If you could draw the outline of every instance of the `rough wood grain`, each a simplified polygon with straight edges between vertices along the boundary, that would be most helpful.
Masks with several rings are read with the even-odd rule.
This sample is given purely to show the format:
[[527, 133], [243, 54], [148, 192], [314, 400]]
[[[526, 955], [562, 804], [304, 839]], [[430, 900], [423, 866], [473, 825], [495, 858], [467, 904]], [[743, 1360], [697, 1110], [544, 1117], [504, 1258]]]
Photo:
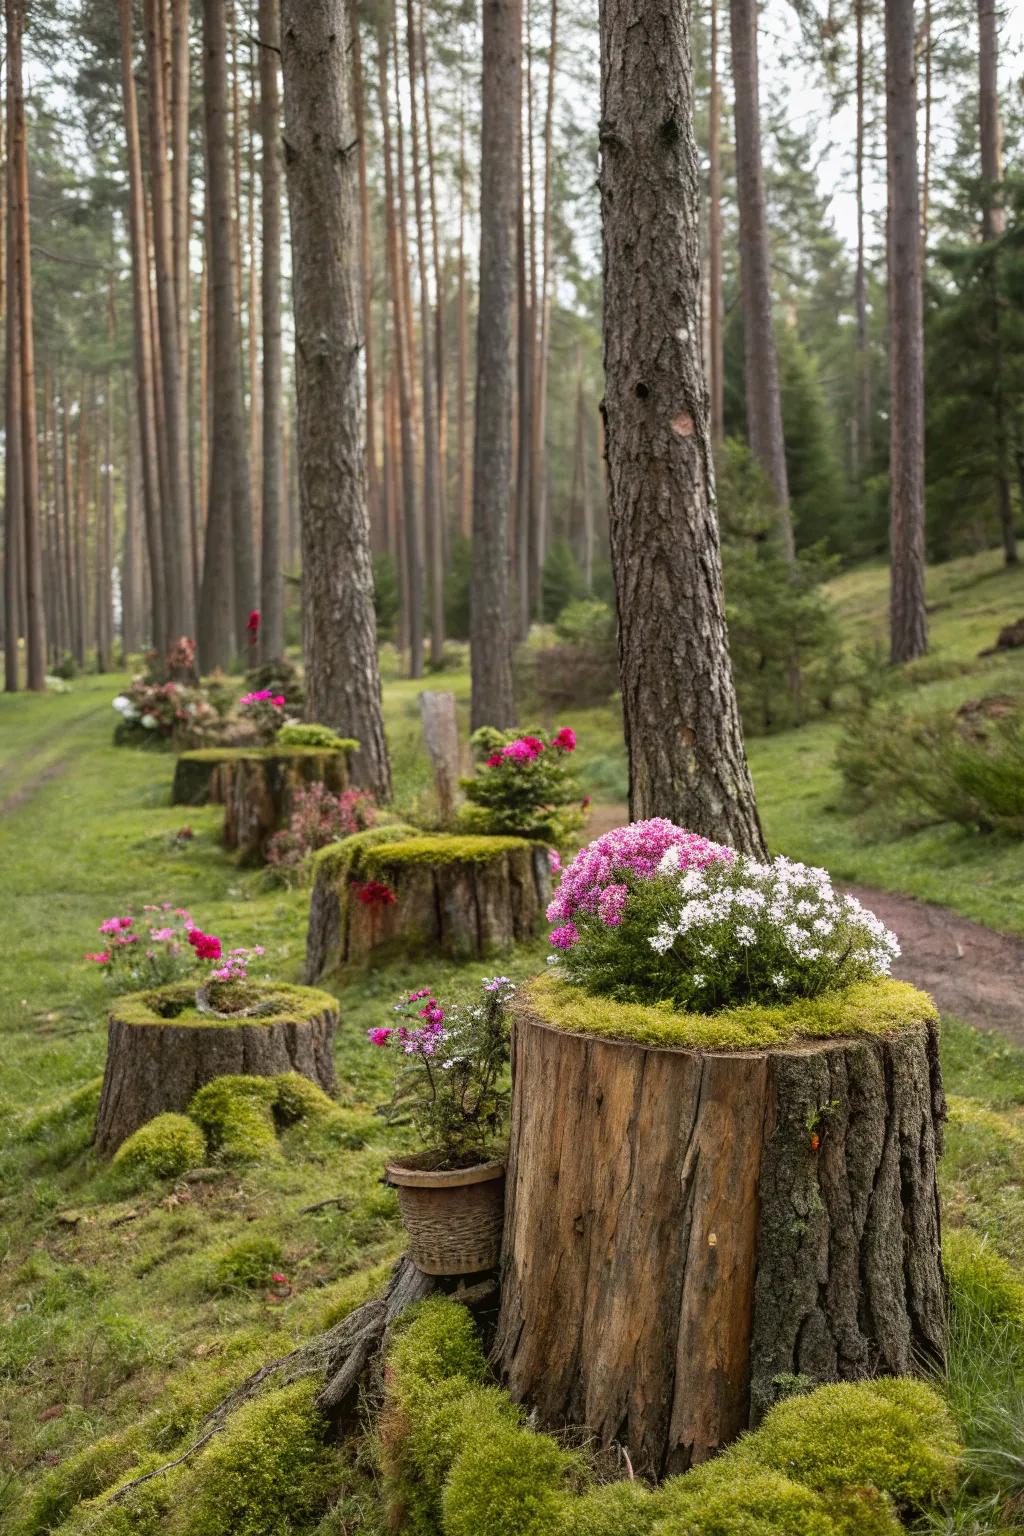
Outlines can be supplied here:
[[275, 832], [286, 825], [294, 808], [296, 792], [314, 783], [321, 783], [333, 793], [340, 793], [348, 787], [348, 770], [346, 752], [323, 751], [227, 757], [217, 765], [210, 784], [209, 799], [225, 806], [222, 840], [225, 847], [237, 851], [240, 864], [264, 863], [267, 844]]
[[337, 1010], [327, 1009], [308, 1018], [269, 1023], [256, 1020], [234, 1024], [134, 1024], [111, 1013], [108, 1025], [108, 1052], [95, 1133], [95, 1144], [100, 1154], [109, 1155], [134, 1131], [160, 1113], [185, 1110], [197, 1090], [215, 1077], [231, 1074], [267, 1076], [296, 1071], [332, 1094], [336, 1087], [333, 1046], [338, 1019]]
[[583, 1424], [604, 1444], [622, 1443], [638, 1471], [660, 1477], [701, 1462], [759, 1417], [775, 1396], [774, 1378], [787, 1371], [823, 1381], [914, 1369], [918, 1360], [942, 1355], [943, 1299], [935, 1170], [943, 1108], [934, 1029], [918, 1025], [890, 1039], [824, 1042], [773, 1051], [719, 1053], [660, 1049], [564, 1033], [524, 1008], [514, 1020], [512, 1126], [502, 1267], [502, 1305], [493, 1358], [514, 1397], [531, 1405], [544, 1425]]
[[424, 740], [434, 773], [434, 781], [441, 824], [447, 826], [452, 822], [459, 798], [460, 760], [460, 746], [454, 692], [425, 690], [419, 694], [420, 713]]

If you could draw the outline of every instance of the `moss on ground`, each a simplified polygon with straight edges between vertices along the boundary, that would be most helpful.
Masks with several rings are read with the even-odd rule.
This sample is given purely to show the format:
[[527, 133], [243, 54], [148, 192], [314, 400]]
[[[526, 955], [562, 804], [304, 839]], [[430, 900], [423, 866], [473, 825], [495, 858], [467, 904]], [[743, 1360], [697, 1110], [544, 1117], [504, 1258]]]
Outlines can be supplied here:
[[187, 1116], [174, 1113], [165, 1113], [157, 1116], [134, 1132], [117, 1150], [113, 1159], [113, 1165], [130, 1178], [144, 1182], [150, 1179], [175, 1177], [202, 1164], [206, 1154], [206, 1139], [198, 1124]]
[[121, 1022], [135, 1026], [147, 1025], [232, 1028], [241, 1025], [264, 1026], [311, 1019], [327, 1011], [338, 1011], [337, 999], [331, 994], [315, 988], [276, 982], [247, 982], [254, 998], [268, 1005], [268, 1011], [224, 1018], [199, 1012], [195, 1005], [195, 983], [178, 983], [120, 996], [111, 1003], [110, 1011]]
[[859, 983], [845, 990], [772, 1007], [753, 1005], [724, 1009], [712, 1015], [682, 1012], [665, 1005], [628, 1004], [591, 996], [549, 970], [520, 989], [519, 1000], [547, 1024], [563, 1031], [666, 1048], [747, 1049], [782, 1046], [810, 1039], [887, 1036], [937, 1019], [935, 1007], [927, 996], [903, 981], [888, 980]]

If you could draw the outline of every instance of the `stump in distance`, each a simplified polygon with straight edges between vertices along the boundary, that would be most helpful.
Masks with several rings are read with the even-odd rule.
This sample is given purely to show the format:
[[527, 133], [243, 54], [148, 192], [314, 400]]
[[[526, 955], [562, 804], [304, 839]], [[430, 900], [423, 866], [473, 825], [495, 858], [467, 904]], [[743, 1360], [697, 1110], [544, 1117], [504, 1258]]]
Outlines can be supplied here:
[[764, 1013], [819, 1032], [741, 1048], [755, 1010], [742, 1010], [737, 1049], [672, 1039], [673, 1021], [699, 1018], [592, 998], [547, 976], [527, 987], [513, 1023], [513, 1108], [502, 1267], [502, 1302], [493, 1360], [514, 1398], [532, 1406], [543, 1426], [584, 1425], [604, 1444], [624, 1444], [638, 1472], [661, 1478], [703, 1461], [759, 1419], [794, 1375], [818, 1382], [906, 1372], [943, 1354], [944, 1310], [936, 1171], [944, 1112], [934, 1011], [928, 999], [901, 982], [869, 983], [838, 995], [814, 1025], [813, 1001]]

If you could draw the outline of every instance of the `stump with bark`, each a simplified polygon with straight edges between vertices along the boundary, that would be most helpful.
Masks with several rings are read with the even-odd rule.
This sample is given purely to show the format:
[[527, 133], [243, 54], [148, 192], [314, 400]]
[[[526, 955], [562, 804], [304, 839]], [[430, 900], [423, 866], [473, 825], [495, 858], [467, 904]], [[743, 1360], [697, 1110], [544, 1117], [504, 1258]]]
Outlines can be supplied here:
[[331, 1094], [335, 1089], [333, 1043], [338, 1021], [338, 1005], [332, 996], [316, 989], [267, 983], [250, 985], [247, 1013], [225, 1016], [197, 1009], [195, 984], [181, 983], [125, 996], [115, 1001], [109, 1016], [107, 1058], [94, 1139], [99, 1153], [111, 1155], [128, 1136], [159, 1113], [185, 1110], [198, 1089], [216, 1077], [231, 1074], [268, 1076], [297, 1071]]
[[686, 1016], [607, 1002], [546, 976], [521, 993], [513, 1028], [513, 1101], [496, 1365], [515, 1399], [529, 1403], [544, 1426], [585, 1425], [603, 1445], [623, 1444], [637, 1469], [658, 1478], [698, 1464], [759, 1419], [791, 1375], [817, 1382], [908, 1372], [943, 1355], [944, 1309], [936, 1170], [944, 1111], [934, 1011], [929, 1000], [904, 983], [880, 982], [854, 988], [830, 1008], [831, 1037], [781, 1039], [762, 1048], [725, 1050], [686, 1045]]
[[264, 862], [267, 844], [274, 833], [287, 824], [294, 806], [296, 791], [314, 783], [321, 783], [333, 793], [340, 793], [348, 787], [348, 748], [338, 749], [275, 746], [263, 748], [204, 749], [179, 755], [172, 790], [172, 804], [224, 804], [223, 846], [237, 851], [240, 864], [258, 864]]
[[350, 854], [344, 842], [317, 857], [307, 936], [306, 980], [313, 982], [344, 967], [358, 966], [385, 953], [430, 951], [456, 958], [480, 958], [536, 936], [550, 895], [550, 866], [545, 846], [514, 837], [405, 835], [399, 840], [369, 842], [365, 833], [346, 841], [355, 847]]

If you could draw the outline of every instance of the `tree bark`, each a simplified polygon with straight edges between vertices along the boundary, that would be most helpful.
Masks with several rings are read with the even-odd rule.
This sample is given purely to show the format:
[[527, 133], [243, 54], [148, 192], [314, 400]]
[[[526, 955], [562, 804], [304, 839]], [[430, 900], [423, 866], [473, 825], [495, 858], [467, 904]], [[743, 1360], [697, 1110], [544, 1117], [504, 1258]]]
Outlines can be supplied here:
[[692, 124], [692, 61], [688, 12], [658, 10], [654, 0], [604, 0], [601, 11], [602, 91], [600, 176], [605, 270], [604, 356], [606, 380], [605, 414], [611, 544], [619, 620], [619, 666], [630, 777], [630, 814], [633, 819], [662, 816], [746, 851], [763, 853], [764, 845], [744, 749], [728, 651], [699, 322], [699, 178]]
[[864, 186], [866, 102], [865, 95], [864, 0], [854, 0], [856, 43], [855, 47], [856, 97], [855, 175], [856, 191], [856, 259], [854, 289], [855, 324], [856, 328], [854, 400], [854, 459], [858, 483], [862, 485], [870, 461], [871, 449], [871, 395], [868, 344], [867, 281]]
[[[13, 156], [8, 153], [5, 169], [5, 201], [7, 212], [8, 237], [5, 254], [6, 275], [5, 314], [5, 527], [4, 550], [5, 691], [16, 692], [20, 687], [19, 646], [22, 632], [24, 601], [23, 505], [22, 442], [19, 424], [21, 406], [20, 329], [15, 236], [13, 232], [16, 169]], [[14, 140], [14, 94], [10, 72], [11, 57], [9, 52], [6, 107], [8, 147]]]
[[284, 653], [282, 519], [283, 494], [282, 455], [282, 387], [281, 252], [282, 237], [279, 56], [280, 52], [279, 0], [260, 0], [259, 20], [260, 38], [259, 58], [262, 197], [262, 478], [260, 652], [263, 662], [280, 658]]
[[712, 443], [717, 446], [724, 441], [724, 316], [722, 184], [721, 141], [722, 94], [718, 63], [719, 47], [718, 0], [711, 0], [709, 118], [708, 143], [709, 169], [709, 325], [709, 352], [710, 428]]
[[778, 363], [773, 324], [770, 254], [761, 148], [758, 69], [758, 0], [730, 0], [732, 61], [735, 103], [735, 139], [741, 290], [744, 336], [744, 368], [748, 438], [753, 455], [764, 471], [779, 510], [778, 539], [785, 554], [791, 559], [794, 551], [783, 428]]
[[513, 374], [512, 357], [517, 177], [508, 172], [509, 148], [517, 143], [522, 18], [520, 0], [483, 0], [483, 41], [479, 295], [474, 455], [471, 599], [471, 729], [489, 724], [503, 729], [515, 723], [511, 660], [512, 639], [509, 591], [508, 526], [512, 463]]
[[537, 301], [537, 330], [533, 403], [531, 416], [530, 499], [536, 525], [535, 558], [537, 568], [534, 576], [537, 593], [541, 593], [544, 562], [549, 542], [547, 468], [547, 417], [552, 291], [553, 172], [554, 107], [558, 32], [558, 0], [551, 0], [544, 128], [544, 172], [540, 262], [539, 267], [540, 283]]
[[204, 1020], [196, 1024], [131, 1023], [112, 1012], [109, 1017], [107, 1058], [94, 1141], [100, 1155], [110, 1156], [133, 1132], [160, 1113], [185, 1111], [197, 1090], [216, 1077], [228, 1075], [271, 1076], [297, 1071], [332, 1095], [336, 1087], [333, 1046], [338, 1019], [337, 1009], [332, 1009], [274, 1024], [255, 1019], [221, 1024]]
[[585, 1425], [601, 1446], [624, 1445], [637, 1472], [659, 1478], [703, 1461], [764, 1415], [783, 1373], [802, 1374], [817, 1382], [910, 1372], [942, 1358], [945, 1326], [936, 1171], [944, 1109], [935, 1026], [915, 1023], [886, 1038], [815, 1041], [773, 1050], [722, 1052], [654, 1048], [565, 1032], [547, 1025], [526, 999], [513, 1021], [513, 1098], [502, 1267], [502, 1304], [493, 1358], [514, 1399], [529, 1403], [543, 1426]]
[[366, 385], [366, 464], [368, 505], [372, 539], [376, 548], [385, 548], [384, 519], [377, 451], [375, 367], [372, 313], [373, 272], [371, 217], [366, 136], [364, 72], [357, 0], [350, 0], [349, 16], [352, 45], [352, 80], [353, 104], [357, 141], [360, 218], [360, 265], [364, 364]]
[[360, 741], [352, 766], [352, 777], [385, 804], [391, 793], [390, 769], [384, 733], [377, 654], [359, 367], [358, 208], [348, 88], [348, 22], [344, 0], [284, 0], [282, 7], [282, 54], [287, 174], [291, 220], [295, 307], [298, 446], [302, 535], [306, 715]]
[[457, 479], [458, 525], [462, 537], [469, 539], [472, 525], [472, 473], [469, 458], [468, 399], [468, 290], [465, 254], [466, 198], [465, 111], [464, 97], [460, 93], [459, 144], [458, 304], [456, 399], [457, 421]]
[[[257, 865], [265, 862], [267, 845], [274, 833], [287, 825], [295, 806], [297, 793], [312, 784], [321, 784], [334, 795], [342, 793], [349, 785], [347, 753], [314, 749], [281, 751], [278, 755], [272, 750], [236, 755], [226, 752], [209, 784], [208, 799], [225, 806], [222, 840], [225, 847], [237, 853], [240, 865]], [[185, 753], [179, 760], [179, 767], [189, 759]], [[181, 784], [176, 770], [175, 789]]]
[[428, 690], [419, 694], [420, 714], [424, 741], [433, 771], [439, 821], [442, 826], [448, 826], [453, 822], [459, 798], [460, 774], [460, 746], [455, 696], [453, 692]]
[[928, 645], [925, 600], [923, 313], [917, 153], [914, 0], [885, 0], [888, 198], [888, 257], [890, 348], [890, 654], [893, 664], [906, 662], [925, 653]]

